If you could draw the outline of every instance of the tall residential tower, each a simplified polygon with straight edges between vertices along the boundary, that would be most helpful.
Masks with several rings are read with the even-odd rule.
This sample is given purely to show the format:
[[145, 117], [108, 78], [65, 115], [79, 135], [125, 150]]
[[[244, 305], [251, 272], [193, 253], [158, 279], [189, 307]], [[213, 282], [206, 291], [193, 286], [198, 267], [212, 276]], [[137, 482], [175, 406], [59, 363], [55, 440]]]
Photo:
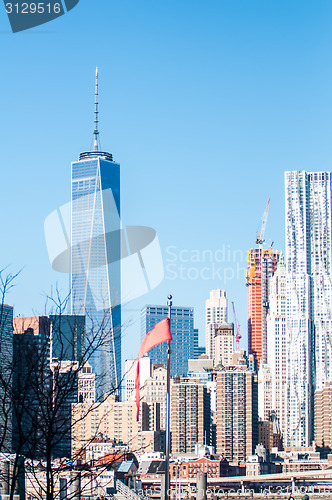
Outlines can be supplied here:
[[269, 312], [267, 317], [268, 357], [267, 361], [270, 368], [271, 378], [271, 408], [279, 422], [281, 431], [284, 437], [285, 433], [287, 416], [286, 411], [286, 393], [287, 389], [286, 370], [286, 271], [284, 257], [281, 252], [277, 269], [271, 281], [270, 287]]
[[288, 408], [286, 444], [292, 446], [309, 446], [313, 438], [314, 418], [314, 391], [322, 389], [328, 381], [332, 381], [332, 298], [331, 253], [331, 172], [308, 173], [304, 171], [285, 172], [286, 253], [286, 329]]

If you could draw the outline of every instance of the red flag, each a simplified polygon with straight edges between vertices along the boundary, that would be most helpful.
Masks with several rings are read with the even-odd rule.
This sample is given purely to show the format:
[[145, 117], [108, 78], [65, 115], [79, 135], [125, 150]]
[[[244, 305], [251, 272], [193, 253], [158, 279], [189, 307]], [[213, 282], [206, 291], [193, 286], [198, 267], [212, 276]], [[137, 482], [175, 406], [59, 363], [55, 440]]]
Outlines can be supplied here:
[[136, 400], [137, 414], [137, 422], [139, 419], [139, 412], [140, 396], [139, 392], [140, 386], [140, 359], [151, 349], [157, 345], [165, 341], [170, 342], [172, 339], [170, 328], [170, 321], [168, 317], [167, 317], [155, 325], [154, 327], [144, 338], [140, 348], [137, 360], [136, 376], [135, 381]]

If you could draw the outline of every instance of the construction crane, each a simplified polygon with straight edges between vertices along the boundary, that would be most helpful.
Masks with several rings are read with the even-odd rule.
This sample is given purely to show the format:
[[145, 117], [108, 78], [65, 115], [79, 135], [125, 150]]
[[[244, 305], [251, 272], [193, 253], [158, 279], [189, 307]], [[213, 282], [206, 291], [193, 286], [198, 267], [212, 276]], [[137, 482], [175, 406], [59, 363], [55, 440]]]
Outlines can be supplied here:
[[242, 337], [240, 333], [240, 326], [238, 323], [236, 315], [234, 302], [232, 302], [233, 313], [234, 317], [234, 321], [236, 332], [236, 351], [239, 351], [239, 342]]
[[264, 237], [265, 231], [268, 215], [270, 199], [268, 199], [266, 207], [262, 217], [261, 227], [260, 232], [258, 231], [256, 232], [257, 236], [256, 240], [256, 244], [260, 245], [262, 248], [263, 243], [265, 242]]

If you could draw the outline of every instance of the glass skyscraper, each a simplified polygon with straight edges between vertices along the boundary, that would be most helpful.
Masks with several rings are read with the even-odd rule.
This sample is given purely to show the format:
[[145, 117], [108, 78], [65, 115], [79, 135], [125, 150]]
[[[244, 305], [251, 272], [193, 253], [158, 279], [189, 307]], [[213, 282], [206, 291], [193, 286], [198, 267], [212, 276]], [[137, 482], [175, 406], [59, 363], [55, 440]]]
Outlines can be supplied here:
[[[187, 376], [188, 370], [188, 359], [195, 359], [198, 352], [198, 330], [194, 328], [194, 312], [193, 308], [185, 307], [172, 307], [171, 324], [171, 331], [173, 339], [171, 343], [171, 363], [170, 370], [171, 376], [179, 375], [182, 376]], [[141, 335], [142, 339], [154, 326], [168, 315], [168, 306], [148, 305], [141, 310]], [[167, 343], [164, 342], [151, 349], [148, 354], [152, 364], [161, 363], [166, 365], [167, 361]]]
[[291, 446], [309, 446], [313, 438], [314, 420], [314, 390], [323, 388], [326, 382], [332, 380], [332, 300], [331, 235], [331, 172], [319, 172], [311, 173], [294, 171], [285, 173], [286, 259], [286, 341], [287, 361], [286, 368], [287, 390], [287, 424], [286, 445]]
[[118, 390], [121, 378], [121, 305], [120, 248], [120, 165], [113, 160], [112, 154], [100, 151], [98, 124], [98, 86], [96, 77], [96, 99], [94, 140], [94, 148], [92, 152], [81, 153], [78, 161], [72, 163], [71, 180], [71, 314], [86, 316], [86, 355], [96, 375], [96, 385], [98, 397]]

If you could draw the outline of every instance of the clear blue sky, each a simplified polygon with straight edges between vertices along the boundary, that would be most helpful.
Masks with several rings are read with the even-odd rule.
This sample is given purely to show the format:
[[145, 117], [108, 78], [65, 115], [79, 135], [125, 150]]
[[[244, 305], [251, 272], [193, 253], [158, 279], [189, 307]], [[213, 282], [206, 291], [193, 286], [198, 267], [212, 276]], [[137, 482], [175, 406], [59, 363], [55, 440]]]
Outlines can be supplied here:
[[[245, 347], [247, 307], [244, 271], [237, 276], [237, 266], [246, 267], [246, 250], [252, 246], [267, 199], [272, 198], [265, 240], [281, 250], [284, 246], [284, 198], [283, 171], [293, 169], [330, 170], [332, 159], [332, 29], [332, 4], [330, 0], [167, 0], [80, 0], [78, 6], [61, 18], [33, 30], [12, 35], [4, 7], [0, 7], [1, 76], [0, 81], [1, 117], [1, 200], [2, 204], [0, 262], [14, 271], [24, 268], [8, 299], [14, 305], [16, 314], [44, 313], [45, 296], [57, 282], [65, 293], [68, 279], [50, 270], [43, 233], [44, 218], [53, 210], [70, 199], [70, 162], [77, 159], [79, 153], [90, 148], [93, 126], [94, 67], [100, 67], [100, 123], [102, 148], [111, 152], [121, 164], [122, 200], [122, 219], [125, 224], [151, 226], [157, 230], [167, 267], [170, 248], [186, 260], [191, 250], [199, 251], [201, 262], [183, 262], [185, 279], [169, 279], [175, 275], [167, 271], [165, 281], [150, 294], [126, 306], [125, 321], [133, 324], [124, 331], [124, 357], [136, 356], [139, 345], [139, 310], [145, 303], [163, 303], [170, 292], [174, 297], [174, 305], [186, 305], [195, 307], [196, 323], [204, 339], [204, 302], [212, 288], [226, 288], [229, 299], [235, 301]], [[235, 276], [226, 283], [217, 276], [213, 279], [188, 279], [204, 268], [212, 269], [212, 262], [202, 262], [202, 250], [224, 249], [238, 250], [235, 261], [213, 264]]]

